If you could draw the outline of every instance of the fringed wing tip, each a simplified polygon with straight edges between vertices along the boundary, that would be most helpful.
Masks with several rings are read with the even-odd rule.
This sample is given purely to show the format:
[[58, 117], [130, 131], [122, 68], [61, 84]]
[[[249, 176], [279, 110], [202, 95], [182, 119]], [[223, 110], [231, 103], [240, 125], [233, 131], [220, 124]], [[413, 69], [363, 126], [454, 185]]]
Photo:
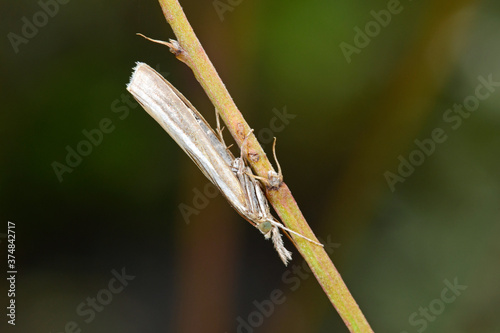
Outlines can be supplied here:
[[136, 66], [134, 68], [133, 66], [133, 71], [131, 76], [129, 82], [126, 87], [128, 88], [126, 89], [130, 91], [130, 87], [132, 84], [134, 80], [134, 78], [139, 69], [143, 66], [148, 66], [145, 63], [141, 62], [137, 61], [139, 62], [136, 62]]

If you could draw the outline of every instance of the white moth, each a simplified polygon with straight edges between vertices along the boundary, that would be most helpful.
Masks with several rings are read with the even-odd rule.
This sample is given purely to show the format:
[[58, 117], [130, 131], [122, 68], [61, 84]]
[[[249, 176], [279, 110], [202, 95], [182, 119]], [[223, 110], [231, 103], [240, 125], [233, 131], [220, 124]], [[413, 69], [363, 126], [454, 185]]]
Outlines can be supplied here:
[[270, 212], [268, 202], [258, 182], [253, 175], [249, 167], [245, 165], [243, 158], [235, 158], [205, 120], [186, 98], [158, 73], [146, 64], [138, 62], [127, 88], [127, 89], [142, 106], [150, 114], [190, 157], [210, 181], [219, 189], [236, 211], [262, 232], [266, 239], [272, 238], [274, 246], [285, 265], [291, 260], [291, 253], [284, 246], [278, 227], [304, 238], [316, 244], [322, 245], [285, 227], [273, 218]]

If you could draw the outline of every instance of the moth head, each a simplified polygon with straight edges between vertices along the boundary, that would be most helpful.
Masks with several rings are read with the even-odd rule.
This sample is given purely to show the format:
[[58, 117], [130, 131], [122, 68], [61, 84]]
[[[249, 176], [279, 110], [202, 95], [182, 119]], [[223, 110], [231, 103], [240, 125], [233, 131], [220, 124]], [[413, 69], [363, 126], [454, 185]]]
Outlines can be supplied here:
[[265, 222], [260, 223], [257, 227], [265, 237], [268, 240], [271, 235], [271, 231], [273, 228], [273, 227], [272, 223], [268, 221], [263, 221]]

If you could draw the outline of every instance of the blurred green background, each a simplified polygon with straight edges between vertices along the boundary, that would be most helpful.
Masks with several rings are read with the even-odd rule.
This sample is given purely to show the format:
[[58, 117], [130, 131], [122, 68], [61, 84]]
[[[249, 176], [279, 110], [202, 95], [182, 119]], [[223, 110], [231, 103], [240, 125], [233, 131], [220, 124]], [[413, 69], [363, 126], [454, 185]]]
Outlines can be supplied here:
[[[500, 332], [500, 264], [500, 172], [500, 3], [493, 1], [301, 1], [185, 0], [180, 2], [219, 74], [270, 155], [270, 136], [278, 136], [277, 153], [286, 181], [317, 236], [330, 245], [332, 259], [375, 332]], [[1, 1], [0, 91], [2, 103], [0, 117], [0, 241], [2, 269], [6, 273], [7, 221], [16, 224], [16, 327], [10, 326], [3, 311], [0, 331], [39, 332], [342, 332], [348, 331], [296, 251], [290, 267], [284, 267], [269, 242], [237, 214], [220, 195], [204, 202], [194, 194], [204, 189], [208, 181], [169, 136], [130, 98], [125, 88], [136, 60], [146, 62], [164, 75], [214, 124], [214, 109], [189, 69], [163, 47], [136, 36], [137, 31], [162, 40], [174, 37], [156, 1]], [[180, 213], [180, 204], [200, 208], [187, 219]], [[7, 307], [7, 281], [2, 278], [1, 307]], [[81, 159], [65, 160], [72, 149], [85, 152]], [[278, 129], [273, 119], [285, 112], [290, 116]], [[89, 145], [85, 134], [94, 133], [94, 144]], [[114, 276], [127, 274], [121, 284]], [[272, 303], [273, 292], [283, 295]]]

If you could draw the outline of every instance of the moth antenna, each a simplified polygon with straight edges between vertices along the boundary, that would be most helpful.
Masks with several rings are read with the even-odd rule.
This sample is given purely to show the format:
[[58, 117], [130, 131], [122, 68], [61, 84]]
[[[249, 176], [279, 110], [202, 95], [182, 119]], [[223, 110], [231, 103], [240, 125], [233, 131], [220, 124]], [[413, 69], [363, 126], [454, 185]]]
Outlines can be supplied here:
[[324, 245], [311, 239], [300, 234], [286, 227], [282, 224], [278, 222], [274, 221], [270, 221], [273, 225], [287, 231], [287, 232], [292, 233], [314, 244], [324, 247]]

